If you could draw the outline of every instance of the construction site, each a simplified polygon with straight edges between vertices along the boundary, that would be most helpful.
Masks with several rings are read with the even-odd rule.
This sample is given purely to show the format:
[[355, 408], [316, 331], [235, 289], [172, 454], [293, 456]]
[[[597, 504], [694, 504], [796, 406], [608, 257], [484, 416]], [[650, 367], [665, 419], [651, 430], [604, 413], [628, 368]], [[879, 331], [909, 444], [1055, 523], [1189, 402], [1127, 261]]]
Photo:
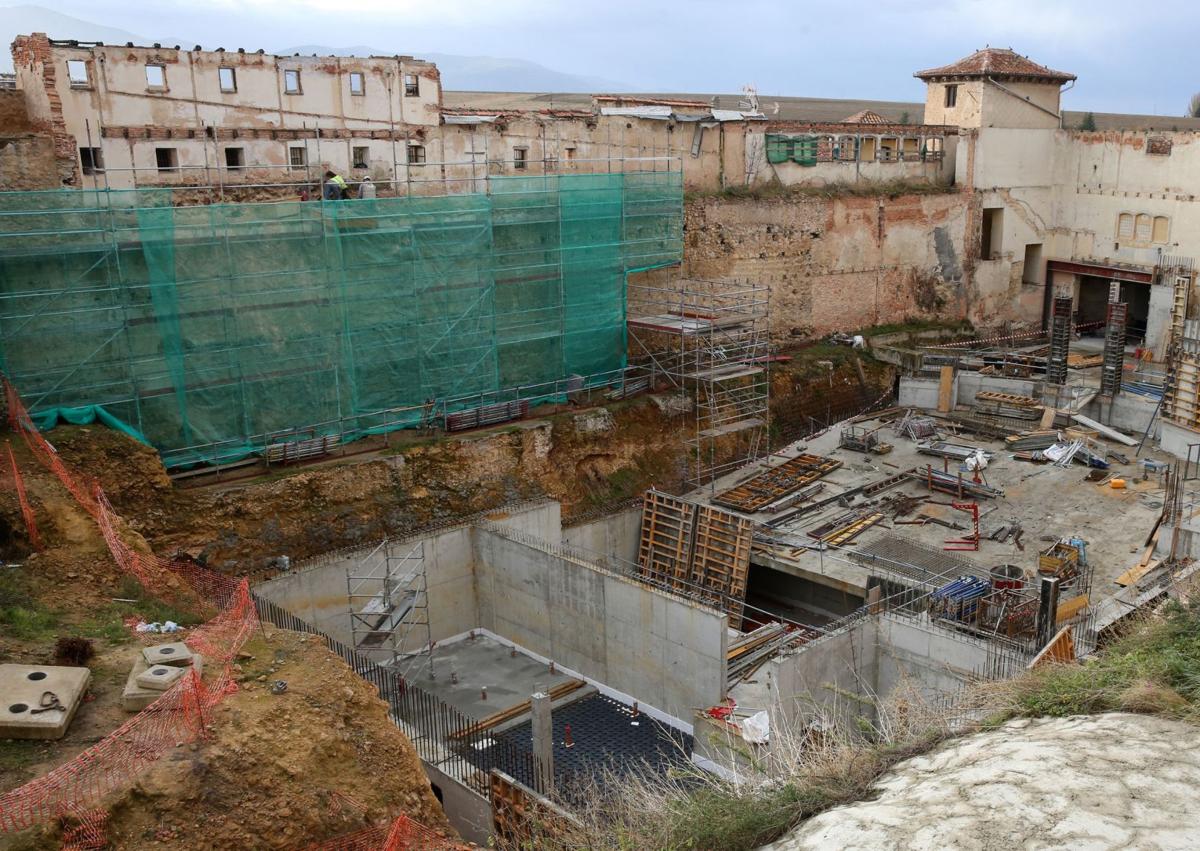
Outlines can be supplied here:
[[[18, 74], [0, 99], [15, 137], [0, 157], [26, 156], [41, 185], [0, 183], [0, 366], [4, 387], [0, 478], [0, 848], [253, 848], [322, 849], [596, 848], [917, 847], [877, 835], [880, 819], [835, 818], [905, 755], [1003, 730], [988, 720], [1090, 713], [999, 711], [989, 695], [1103, 664], [1139, 626], [1186, 606], [1200, 551], [1193, 482], [1200, 480], [1200, 294], [1194, 262], [1200, 231], [1189, 179], [1197, 127], [1165, 131], [1126, 115], [1098, 134], [1066, 129], [1057, 96], [1074, 77], [996, 48], [915, 75], [930, 89], [921, 125], [858, 112], [838, 121], [797, 100], [769, 118], [752, 88], [739, 98], [603, 96], [558, 109], [505, 107], [499, 94], [443, 93], [435, 65], [410, 58], [288, 57], [55, 40], [36, 32], [13, 43]], [[938, 717], [938, 734], [893, 748], [863, 789], [787, 805], [765, 829], [698, 832], [668, 807], [653, 838], [616, 815], [635, 789], [710, 810], [743, 810], [836, 740], [887, 750], [898, 718]], [[261, 87], [321, 99], [320, 75], [378, 102], [284, 110]], [[378, 196], [327, 198], [324, 172], [377, 182]], [[1191, 691], [1170, 683], [1172, 723], [1190, 723]], [[1093, 709], [1153, 713], [1146, 700]]]

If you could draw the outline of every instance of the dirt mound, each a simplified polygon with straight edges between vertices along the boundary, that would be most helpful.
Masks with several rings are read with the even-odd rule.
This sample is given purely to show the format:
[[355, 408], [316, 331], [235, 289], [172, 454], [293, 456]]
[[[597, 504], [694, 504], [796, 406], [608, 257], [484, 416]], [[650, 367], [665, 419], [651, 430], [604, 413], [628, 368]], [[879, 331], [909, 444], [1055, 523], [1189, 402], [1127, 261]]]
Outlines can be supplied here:
[[[227, 698], [215, 713], [208, 741], [180, 748], [159, 761], [122, 800], [112, 806], [107, 834], [114, 847], [134, 849], [156, 847], [175, 841], [191, 849], [286, 848], [323, 840], [402, 813], [429, 827], [450, 832], [411, 744], [387, 716], [387, 708], [370, 685], [359, 678], [316, 638], [273, 629], [246, 644], [240, 691]], [[278, 679], [288, 684], [284, 694], [271, 694], [270, 685]]]
[[150, 518], [167, 516], [174, 506], [175, 494], [172, 483], [156, 450], [120, 432], [98, 425], [85, 427], [60, 426], [47, 433], [46, 437], [71, 469], [85, 471], [88, 476], [98, 481], [117, 511], [130, 520], [149, 514]]

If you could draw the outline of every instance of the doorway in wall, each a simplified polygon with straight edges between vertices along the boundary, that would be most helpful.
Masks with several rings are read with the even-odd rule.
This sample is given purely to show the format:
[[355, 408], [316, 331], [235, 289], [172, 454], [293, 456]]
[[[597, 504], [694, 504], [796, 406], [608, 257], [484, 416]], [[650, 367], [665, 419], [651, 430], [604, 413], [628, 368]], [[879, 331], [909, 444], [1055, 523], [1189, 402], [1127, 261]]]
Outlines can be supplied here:
[[[1106, 320], [1110, 279], [1085, 275], [1080, 277], [1079, 300], [1077, 308], [1077, 320], [1078, 324], [1102, 323]], [[1144, 341], [1146, 333], [1150, 294], [1150, 285], [1140, 282], [1120, 281], [1120, 300], [1128, 305], [1126, 340]], [[1091, 335], [1102, 336], [1103, 326], [1084, 332]]]

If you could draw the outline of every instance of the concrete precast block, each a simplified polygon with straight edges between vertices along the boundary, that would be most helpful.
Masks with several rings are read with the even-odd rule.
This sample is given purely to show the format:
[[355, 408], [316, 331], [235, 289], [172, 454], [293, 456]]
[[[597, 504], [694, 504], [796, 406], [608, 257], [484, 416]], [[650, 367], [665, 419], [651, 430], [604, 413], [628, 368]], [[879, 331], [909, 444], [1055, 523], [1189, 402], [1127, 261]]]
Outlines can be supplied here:
[[149, 667], [136, 677], [135, 682], [140, 688], [162, 692], [166, 690], [176, 681], [186, 675], [190, 668], [164, 665], [153, 665]]
[[0, 738], [56, 740], [64, 736], [86, 694], [91, 678], [91, 671], [85, 667], [0, 664]]
[[182, 666], [191, 666], [193, 654], [183, 641], [150, 646], [143, 649], [142, 654], [148, 664], [152, 665], [156, 664]]

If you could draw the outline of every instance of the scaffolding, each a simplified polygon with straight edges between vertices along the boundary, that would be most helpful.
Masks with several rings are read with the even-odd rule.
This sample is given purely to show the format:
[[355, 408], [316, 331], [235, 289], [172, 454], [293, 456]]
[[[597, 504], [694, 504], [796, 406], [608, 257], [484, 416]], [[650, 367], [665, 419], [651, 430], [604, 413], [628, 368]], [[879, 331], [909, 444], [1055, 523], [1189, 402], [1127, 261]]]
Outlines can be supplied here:
[[1070, 349], [1070, 341], [1072, 330], [1072, 307], [1073, 301], [1070, 296], [1054, 296], [1053, 311], [1051, 319], [1050, 349], [1047, 357], [1046, 372], [1046, 380], [1049, 385], [1066, 385]]
[[632, 357], [648, 369], [652, 387], [661, 379], [693, 400], [693, 422], [687, 442], [688, 467], [685, 478], [692, 487], [711, 485], [722, 475], [757, 459], [766, 451], [769, 420], [769, 310], [767, 286], [740, 281], [681, 278], [673, 268], [646, 275], [645, 280], [628, 283], [628, 325]]
[[0, 193], [0, 365], [21, 389], [38, 427], [101, 420], [157, 447], [169, 467], [235, 462], [280, 443], [336, 438], [340, 443], [422, 423], [490, 405], [565, 399], [562, 381], [571, 378], [584, 389], [620, 385], [626, 379], [625, 278], [629, 271], [680, 262], [682, 254], [682, 176], [675, 161], [636, 162], [622, 172], [481, 178], [484, 192], [360, 200], [180, 205], [184, 190], [158, 189]]
[[[397, 549], [398, 544], [386, 539], [352, 568], [346, 570], [351, 635], [353, 647], [380, 663], [394, 666], [406, 673], [422, 655], [427, 657], [431, 678], [433, 673], [431, 625], [429, 615], [426, 572], [423, 540], [407, 549]], [[413, 646], [413, 638], [423, 639], [419, 645]]]

